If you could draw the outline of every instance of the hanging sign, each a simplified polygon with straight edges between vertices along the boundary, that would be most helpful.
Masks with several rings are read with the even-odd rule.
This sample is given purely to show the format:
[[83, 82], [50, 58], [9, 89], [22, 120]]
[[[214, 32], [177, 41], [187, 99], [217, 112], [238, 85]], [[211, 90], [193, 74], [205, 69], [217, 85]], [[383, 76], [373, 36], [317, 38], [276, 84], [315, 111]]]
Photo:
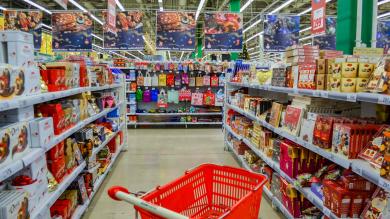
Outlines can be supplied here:
[[53, 0], [60, 5], [60, 6], [66, 10], [67, 10], [67, 6], [68, 0]]
[[109, 33], [110, 32], [116, 33], [116, 4], [115, 0], [108, 0], [108, 6], [106, 23], [106, 27]]
[[196, 29], [195, 12], [163, 12], [157, 12], [157, 16], [156, 47], [157, 50], [162, 50], [193, 51], [195, 48], [195, 33]]
[[326, 20], [326, 31], [324, 35], [316, 36], [314, 36], [313, 41], [313, 45], [318, 45], [319, 49], [324, 50], [336, 50], [336, 29], [337, 19], [334, 17], [327, 17]]
[[388, 53], [390, 46], [390, 21], [388, 20], [386, 21], [378, 21], [377, 27], [377, 31], [376, 40], [377, 40], [376, 47], [381, 48], [383, 48], [386, 55]]
[[294, 16], [272, 15], [267, 15], [266, 20], [264, 24], [263, 48], [265, 52], [285, 52], [286, 48], [290, 46], [298, 44], [299, 40], [300, 20], [300, 16]]
[[92, 51], [92, 28], [93, 22], [90, 17], [88, 13], [80, 12], [61, 12], [57, 13], [52, 13], [52, 31], [53, 37], [52, 46], [54, 51]]
[[[116, 28], [116, 33], [111, 32], [107, 30], [104, 31], [104, 49], [127, 50], [144, 50], [143, 28], [143, 24], [142, 22], [144, 14], [143, 12], [135, 11], [127, 11], [125, 12], [118, 12], [116, 15], [116, 23], [115, 30]], [[103, 17], [107, 20], [107, 13], [103, 11]]]
[[40, 48], [41, 36], [41, 27], [42, 17], [43, 15], [41, 11], [35, 10], [7, 10], [3, 12], [4, 14], [4, 30], [18, 30], [26, 32], [33, 34], [34, 42], [34, 48], [37, 50], [41, 49]]
[[326, 29], [326, 20], [325, 22], [326, 14], [326, 0], [311, 0], [312, 9], [311, 18], [311, 33], [314, 35], [319, 35], [325, 33]]
[[204, 29], [205, 37], [205, 51], [226, 52], [242, 52], [243, 30], [243, 18], [241, 13], [234, 13], [217, 12], [213, 13], [205, 13], [205, 25]]

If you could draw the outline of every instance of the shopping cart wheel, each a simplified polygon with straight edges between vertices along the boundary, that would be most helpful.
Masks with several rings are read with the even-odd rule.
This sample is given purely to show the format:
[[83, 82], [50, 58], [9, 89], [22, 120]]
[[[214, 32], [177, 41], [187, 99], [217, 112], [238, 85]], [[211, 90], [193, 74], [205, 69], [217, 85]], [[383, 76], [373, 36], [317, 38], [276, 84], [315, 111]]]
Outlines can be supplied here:
[[117, 198], [116, 195], [117, 192], [123, 192], [129, 194], [131, 193], [125, 188], [120, 186], [114, 186], [108, 189], [108, 195], [114, 200], [119, 201], [121, 200]]

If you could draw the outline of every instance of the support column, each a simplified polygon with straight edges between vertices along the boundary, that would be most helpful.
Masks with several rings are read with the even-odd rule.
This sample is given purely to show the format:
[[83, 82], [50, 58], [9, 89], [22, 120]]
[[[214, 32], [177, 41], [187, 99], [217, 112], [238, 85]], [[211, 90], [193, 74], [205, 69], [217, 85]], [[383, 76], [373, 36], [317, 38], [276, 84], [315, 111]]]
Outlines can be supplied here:
[[[346, 54], [352, 54], [354, 48], [358, 43], [366, 44], [367, 48], [371, 46], [372, 36], [372, 27], [374, 19], [376, 19], [376, 15], [373, 15], [373, 11], [374, 7], [377, 7], [375, 0], [362, 0], [362, 7], [358, 7], [358, 0], [338, 0], [337, 5], [337, 17], [336, 40], [336, 49], [341, 50]], [[361, 23], [358, 20], [358, 9], [361, 16]], [[356, 32], [360, 30], [360, 34]], [[361, 24], [360, 27], [357, 26]]]
[[201, 37], [201, 32], [197, 31], [199, 30], [203, 30], [201, 24], [197, 24], [196, 37], [197, 42], [196, 46], [197, 44], [195, 51], [195, 57], [196, 59], [200, 59], [202, 58], [203, 50], [202, 52], [203, 44], [203, 39]]
[[[233, 12], [240, 12], [240, 0], [230, 0], [230, 11]], [[231, 60], [237, 60], [239, 55], [239, 53], [231, 53]]]

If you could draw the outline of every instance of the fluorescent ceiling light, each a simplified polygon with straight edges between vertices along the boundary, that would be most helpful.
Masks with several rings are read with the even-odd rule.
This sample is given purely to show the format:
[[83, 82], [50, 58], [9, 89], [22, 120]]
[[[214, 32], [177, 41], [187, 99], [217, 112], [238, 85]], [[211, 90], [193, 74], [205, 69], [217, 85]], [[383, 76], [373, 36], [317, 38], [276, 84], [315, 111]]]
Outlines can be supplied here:
[[171, 56], [170, 51], [166, 51], [168, 52], [168, 56], [169, 60], [171, 60]]
[[244, 29], [243, 32], [244, 33], [256, 25], [262, 21], [262, 19], [260, 19], [258, 20], [250, 25], [250, 26]]
[[47, 9], [42, 6], [37, 4], [38, 3], [33, 2], [30, 0], [24, 0], [24, 2], [25, 2], [41, 10], [42, 10], [51, 15], [52, 13], [51, 11]]
[[255, 0], [249, 0], [241, 7], [240, 12], [242, 12]]
[[313, 43], [309, 42], [304, 44], [302, 45], [309, 45]]
[[184, 52], [182, 52], [179, 60], [180, 62], [184, 54]]
[[116, 4], [119, 8], [121, 11], [125, 11], [125, 9], [119, 0], [115, 0]]
[[383, 14], [382, 14], [376, 17], [379, 18], [377, 19], [385, 17], [390, 16], [390, 12], [388, 12]]
[[7, 9], [1, 6], [0, 5], [0, 10], [4, 10], [3, 11], [7, 10]]
[[160, 13], [161, 12], [164, 10], [162, 6], [160, 6], [159, 9]]
[[90, 14], [91, 18], [92, 18], [97, 22], [102, 25], [103, 25], [103, 22], [92, 14]]
[[282, 9], [290, 4], [296, 0], [288, 0], [288, 1], [284, 3], [272, 11], [270, 14], [273, 14], [280, 11]]
[[386, 3], [390, 2], [390, 0], [383, 0], [377, 3], [378, 7], [379, 6]]
[[41, 23], [41, 26], [44, 27], [49, 28], [47, 29], [52, 29], [52, 27], [43, 23]]
[[245, 41], [246, 42], [248, 42], [253, 39], [257, 37], [258, 36], [262, 35], [264, 31], [262, 31], [252, 36]]
[[145, 54], [139, 50], [137, 50], [141, 55], [145, 56]]
[[88, 10], [83, 7], [74, 0], [69, 0], [70, 4], [71, 3], [78, 8], [84, 12], [88, 12]]
[[256, 49], [256, 47], [252, 47], [252, 48], [247, 49], [248, 52], [254, 49]]
[[92, 33], [91, 35], [96, 38], [102, 41], [103, 41], [103, 38], [100, 37]]
[[306, 27], [308, 28], [305, 28], [299, 31], [299, 33], [307, 31], [311, 29], [311, 27]]
[[201, 0], [199, 4], [198, 8], [196, 12], [195, 21], [197, 20], [202, 9], [206, 1], [207, 0]]
[[253, 55], [258, 54], [262, 51], [259, 51], [251, 53], [248, 55]]
[[[298, 14], [298, 16], [304, 15], [305, 14], [311, 11], [313, 9], [311, 7]], [[326, 4], [327, 3], [331, 1], [333, 0], [326, 0]]]

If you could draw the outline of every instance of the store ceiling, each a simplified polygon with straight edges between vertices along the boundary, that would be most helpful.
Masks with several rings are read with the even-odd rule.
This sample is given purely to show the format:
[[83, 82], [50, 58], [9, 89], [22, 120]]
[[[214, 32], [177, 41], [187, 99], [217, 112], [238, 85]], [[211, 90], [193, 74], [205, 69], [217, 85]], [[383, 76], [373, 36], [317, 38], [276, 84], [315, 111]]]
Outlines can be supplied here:
[[[127, 10], [141, 10], [145, 11], [146, 17], [144, 21], [144, 31], [147, 38], [152, 45], [155, 38], [155, 26], [156, 12], [159, 8], [158, 0], [119, 0]], [[244, 29], [249, 26], [254, 22], [258, 20], [260, 14], [268, 14], [288, 0], [255, 0], [243, 11], [244, 21]], [[164, 10], [187, 10], [196, 11], [198, 7], [200, 0], [163, 0], [163, 6]], [[77, 2], [96, 16], [101, 19], [101, 11], [107, 8], [107, 0], [78, 0]], [[276, 13], [289, 14], [297, 14], [311, 7], [311, 0], [296, 0]], [[229, 11], [229, 0], [206, 0], [206, 4], [202, 11]], [[29, 8], [34, 9], [36, 8], [22, 0], [1, 0], [0, 5], [7, 8]], [[50, 10], [64, 10], [53, 0], [34, 0], [34, 2]], [[259, 23], [244, 33], [244, 39], [247, 39], [261, 31], [263, 27], [263, 23]], [[337, 15], [337, 0], [332, 0], [327, 5], [327, 15]], [[301, 30], [310, 25], [310, 13], [301, 16]], [[378, 9], [378, 14], [390, 11], [390, 3], [382, 4]], [[247, 42], [247, 48], [259, 46], [258, 36]], [[94, 27], [94, 33], [100, 37], [102, 34], [102, 26], [95, 22]], [[201, 24], [197, 30], [202, 36], [203, 19], [200, 15], [199, 23]], [[50, 16], [45, 14], [43, 23], [50, 24]], [[80, 10], [70, 3], [68, 3], [68, 10]], [[145, 49], [145, 53], [155, 53], [147, 45]], [[309, 34], [311, 31], [301, 32], [302, 37]], [[103, 44], [97, 38], [94, 42], [98, 45]], [[180, 57], [181, 53], [170, 53], [172, 55]], [[243, 6], [248, 0], [241, 0], [241, 6]]]

